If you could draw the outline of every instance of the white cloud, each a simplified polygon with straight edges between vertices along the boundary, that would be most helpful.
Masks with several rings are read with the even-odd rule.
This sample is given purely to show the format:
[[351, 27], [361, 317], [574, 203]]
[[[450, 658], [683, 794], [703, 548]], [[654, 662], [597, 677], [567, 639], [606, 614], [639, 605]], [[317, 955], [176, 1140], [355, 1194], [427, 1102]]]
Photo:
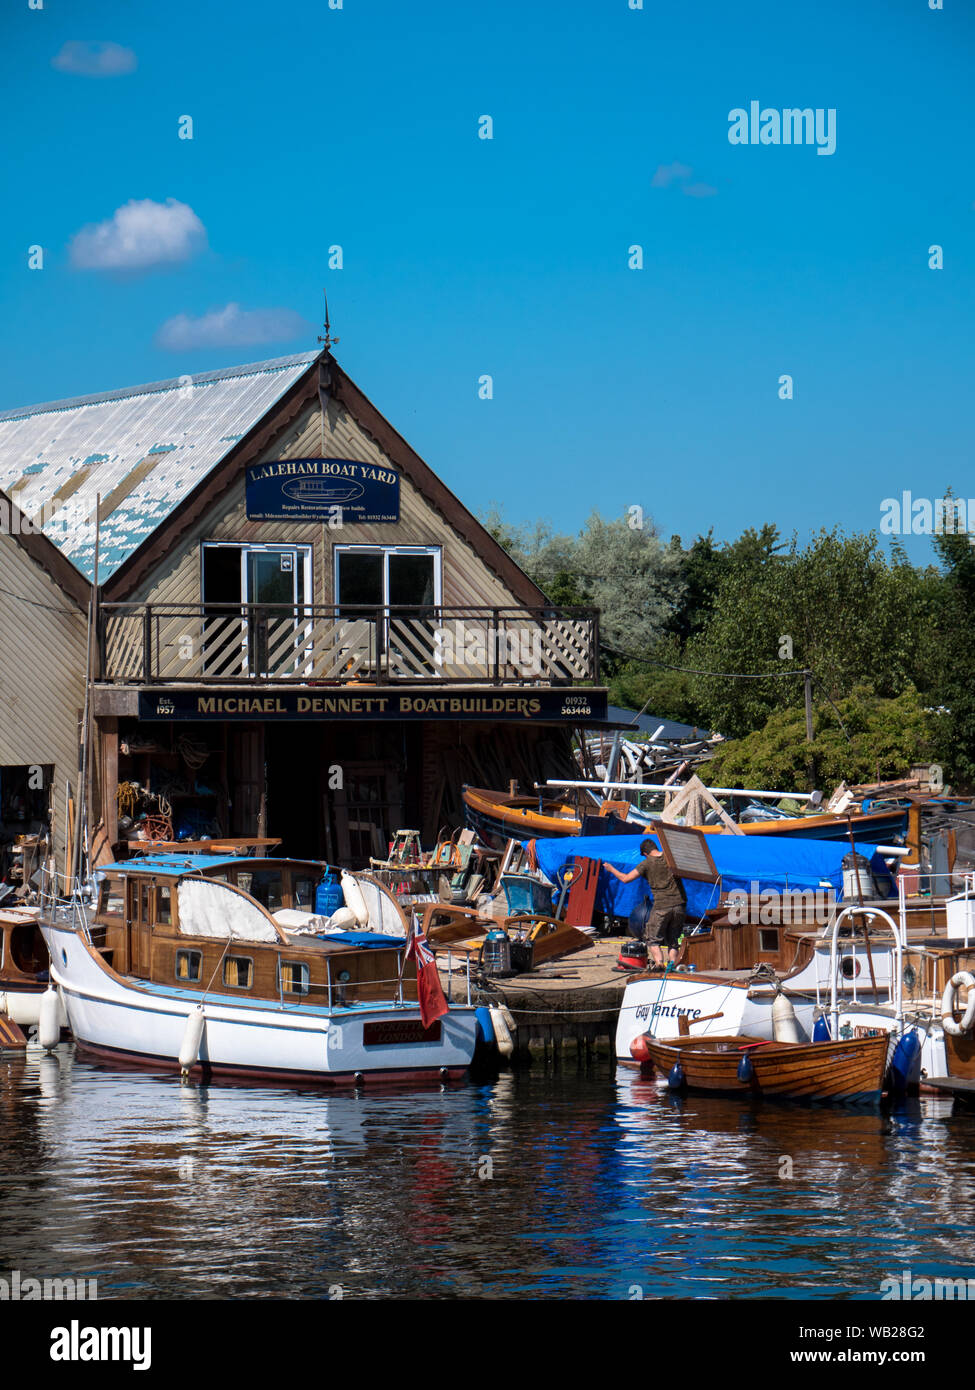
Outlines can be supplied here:
[[108, 77], [126, 74], [135, 70], [137, 65], [136, 54], [131, 50], [113, 42], [85, 41], [66, 41], [52, 61], [52, 66], [61, 71], [91, 77]]
[[289, 341], [308, 335], [311, 325], [297, 313], [285, 308], [243, 310], [239, 304], [231, 302], [198, 318], [181, 313], [166, 321], [157, 332], [155, 340], [157, 346], [170, 351], [186, 351], [203, 348], [230, 346], [247, 346], [264, 343]]
[[132, 200], [116, 210], [112, 217], [103, 222], [82, 228], [72, 239], [70, 253], [72, 263], [76, 268], [106, 270], [143, 270], [159, 265], [173, 264], [185, 261], [206, 245], [206, 234], [202, 222], [188, 205], [169, 197], [164, 204], [150, 199]]
[[655, 172], [651, 181], [651, 187], [669, 187], [675, 180], [683, 181], [689, 178], [693, 172], [692, 168], [681, 163], [675, 162], [669, 165], [660, 165]]
[[704, 198], [715, 196], [718, 190], [713, 186], [699, 181], [694, 183], [689, 182], [694, 170], [678, 161], [668, 165], [659, 165], [651, 179], [651, 188], [668, 188], [675, 183], [679, 185], [683, 195], [694, 198]]

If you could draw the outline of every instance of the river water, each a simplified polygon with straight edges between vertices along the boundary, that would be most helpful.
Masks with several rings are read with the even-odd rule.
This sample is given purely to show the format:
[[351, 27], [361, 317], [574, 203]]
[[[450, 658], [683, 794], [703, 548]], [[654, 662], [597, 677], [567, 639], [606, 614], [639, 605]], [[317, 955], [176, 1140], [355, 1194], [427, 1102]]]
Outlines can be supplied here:
[[706, 1098], [678, 1098], [608, 1060], [506, 1073], [492, 1083], [419, 1091], [330, 1095], [281, 1089], [182, 1085], [175, 1079], [92, 1066], [63, 1045], [55, 1055], [0, 1060], [0, 1274], [98, 1279], [98, 1298], [547, 1298], [613, 1300], [657, 1297], [708, 1298], [876, 1299], [884, 1277], [975, 1277], [975, 1243], [966, 1216], [975, 1194], [975, 1121], [940, 1099], [912, 1100], [893, 1110], [792, 1107]]

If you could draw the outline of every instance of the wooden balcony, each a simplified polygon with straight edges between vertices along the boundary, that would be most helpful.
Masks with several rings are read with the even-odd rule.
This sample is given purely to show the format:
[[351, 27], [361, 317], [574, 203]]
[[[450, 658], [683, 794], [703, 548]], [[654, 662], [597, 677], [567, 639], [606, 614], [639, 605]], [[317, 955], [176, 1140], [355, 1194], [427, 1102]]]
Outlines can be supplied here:
[[598, 682], [598, 610], [585, 608], [351, 608], [281, 605], [222, 605], [188, 606], [105, 604], [99, 610], [98, 633], [101, 683], [133, 685], [265, 683], [281, 684], [369, 682], [444, 685], [567, 685]]

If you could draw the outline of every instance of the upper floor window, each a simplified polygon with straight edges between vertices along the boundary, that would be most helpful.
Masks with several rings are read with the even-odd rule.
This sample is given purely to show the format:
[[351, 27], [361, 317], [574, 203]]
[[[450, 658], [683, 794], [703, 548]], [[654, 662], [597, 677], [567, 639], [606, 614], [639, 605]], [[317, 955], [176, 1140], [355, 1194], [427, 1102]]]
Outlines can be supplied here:
[[425, 609], [440, 606], [442, 599], [442, 555], [439, 547], [408, 547], [336, 546], [334, 550], [334, 586], [336, 603], [344, 609], [360, 608], [374, 612], [378, 608], [404, 608]]

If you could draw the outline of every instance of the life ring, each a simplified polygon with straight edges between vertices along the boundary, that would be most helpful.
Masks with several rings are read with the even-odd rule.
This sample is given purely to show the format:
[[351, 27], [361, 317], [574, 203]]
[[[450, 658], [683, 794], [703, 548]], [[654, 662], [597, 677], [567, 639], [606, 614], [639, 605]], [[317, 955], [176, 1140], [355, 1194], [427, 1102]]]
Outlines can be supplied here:
[[[941, 1022], [944, 1032], [952, 1036], [962, 1036], [970, 1033], [975, 1022], [975, 976], [966, 971], [959, 971], [951, 978], [944, 991], [941, 1008], [942, 1016]], [[968, 991], [968, 1001], [961, 1023], [956, 1023], [953, 1017], [957, 1001], [957, 995], [959, 987], [966, 987]]]

